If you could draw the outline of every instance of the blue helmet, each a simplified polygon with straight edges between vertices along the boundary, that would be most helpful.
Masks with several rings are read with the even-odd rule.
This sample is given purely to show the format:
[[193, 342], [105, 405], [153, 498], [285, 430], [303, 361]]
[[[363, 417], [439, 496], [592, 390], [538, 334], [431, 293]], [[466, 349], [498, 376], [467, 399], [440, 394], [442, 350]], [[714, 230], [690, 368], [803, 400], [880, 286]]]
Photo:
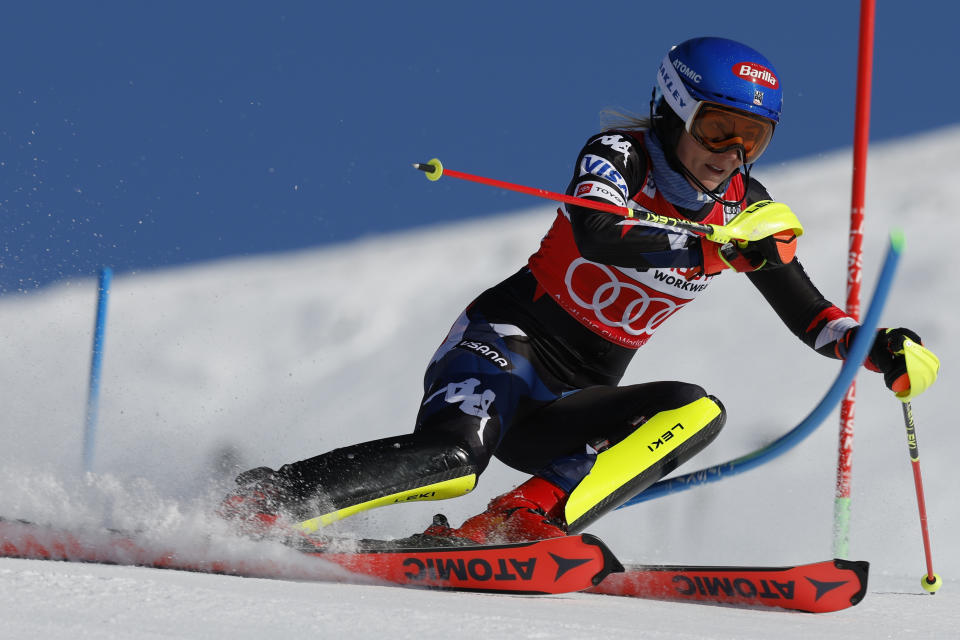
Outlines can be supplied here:
[[658, 70], [657, 86], [663, 99], [683, 121], [687, 122], [701, 101], [712, 102], [779, 122], [782, 103], [782, 92], [779, 78], [771, 62], [756, 50], [732, 40], [715, 37], [704, 37], [688, 40], [674, 47], [664, 58]]

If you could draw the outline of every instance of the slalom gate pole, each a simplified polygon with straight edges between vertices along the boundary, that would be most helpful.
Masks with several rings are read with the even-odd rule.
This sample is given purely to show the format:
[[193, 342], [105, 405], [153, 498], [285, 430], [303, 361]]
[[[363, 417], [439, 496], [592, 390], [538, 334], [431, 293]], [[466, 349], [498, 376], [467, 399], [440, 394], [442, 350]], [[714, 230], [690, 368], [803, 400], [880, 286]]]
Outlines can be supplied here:
[[83, 471], [88, 472], [92, 470], [93, 456], [95, 446], [101, 372], [109, 292], [112, 279], [112, 269], [105, 267], [99, 270], [98, 281], [98, 290], [96, 315], [93, 338], [87, 402], [85, 417], [84, 439], [83, 446]]
[[[861, 0], [859, 32], [858, 71], [856, 99], [851, 211], [849, 237], [846, 312], [856, 320], [860, 321], [860, 295], [866, 171], [869, 130], [873, 52], [875, 1], [871, 0]], [[851, 383], [841, 404], [833, 528], [833, 555], [837, 558], [847, 558], [849, 550], [849, 531], [851, 500], [852, 462], [856, 389], [855, 378]]]
[[902, 403], [904, 420], [915, 485], [926, 564], [926, 573], [921, 580], [921, 585], [924, 590], [932, 594], [936, 592], [942, 585], [941, 577], [933, 572], [932, 557], [921, 471], [919, 461], [918, 445], [911, 403], [907, 401]]

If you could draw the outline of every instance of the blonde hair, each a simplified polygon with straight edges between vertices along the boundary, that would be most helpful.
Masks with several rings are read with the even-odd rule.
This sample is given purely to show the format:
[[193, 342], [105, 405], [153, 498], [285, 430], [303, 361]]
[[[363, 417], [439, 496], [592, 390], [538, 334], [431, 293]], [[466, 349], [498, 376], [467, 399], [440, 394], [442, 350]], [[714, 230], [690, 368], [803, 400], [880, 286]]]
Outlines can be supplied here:
[[601, 111], [600, 118], [603, 125], [603, 131], [624, 130], [630, 130], [634, 131], [647, 130], [651, 128], [651, 121], [648, 115], [640, 115], [609, 108]]

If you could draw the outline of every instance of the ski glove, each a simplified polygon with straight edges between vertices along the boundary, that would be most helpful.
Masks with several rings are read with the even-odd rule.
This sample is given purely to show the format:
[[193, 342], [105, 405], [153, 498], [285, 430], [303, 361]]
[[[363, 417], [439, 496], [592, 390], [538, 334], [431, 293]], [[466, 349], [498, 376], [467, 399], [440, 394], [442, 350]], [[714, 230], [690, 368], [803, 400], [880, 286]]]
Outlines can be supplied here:
[[923, 346], [920, 337], [913, 331], [903, 328], [880, 328], [870, 351], [866, 367], [883, 373], [886, 386], [892, 390], [900, 401], [907, 402], [919, 395], [936, 381], [940, 364], [938, 357]]
[[749, 272], [764, 268], [774, 268], [792, 262], [796, 251], [796, 240], [803, 232], [802, 225], [786, 204], [769, 200], [759, 200], [740, 212], [723, 226], [725, 236], [734, 239], [729, 242], [702, 240], [703, 271], [705, 275], [713, 275], [727, 268], [740, 272]]
[[718, 273], [726, 267], [738, 272], [750, 272], [762, 269], [776, 268], [787, 264], [793, 260], [795, 254], [797, 237], [793, 231], [786, 230], [756, 241], [732, 241], [721, 245], [710, 241], [703, 241], [704, 261], [704, 271], [707, 276]]
[[796, 249], [796, 236], [792, 231], [787, 230], [756, 241], [733, 241], [720, 246], [718, 251], [721, 260], [734, 271], [741, 272], [753, 271], [765, 268], [774, 268], [785, 265], [793, 260]]

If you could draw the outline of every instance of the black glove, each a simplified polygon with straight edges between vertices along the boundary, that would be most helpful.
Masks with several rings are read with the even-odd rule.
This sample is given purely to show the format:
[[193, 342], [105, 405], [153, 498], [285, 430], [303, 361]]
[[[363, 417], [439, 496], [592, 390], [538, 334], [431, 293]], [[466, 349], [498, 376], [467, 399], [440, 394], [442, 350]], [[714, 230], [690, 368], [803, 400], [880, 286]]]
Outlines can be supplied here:
[[936, 380], [939, 368], [939, 361], [934, 354], [922, 346], [921, 338], [914, 331], [904, 328], [880, 328], [870, 350], [866, 367], [883, 373], [885, 384], [902, 400], [906, 401], [920, 394]]
[[797, 237], [792, 231], [788, 230], [756, 241], [732, 241], [720, 246], [718, 252], [722, 261], [733, 270], [739, 272], [745, 272], [780, 267], [792, 261], [795, 254]]

